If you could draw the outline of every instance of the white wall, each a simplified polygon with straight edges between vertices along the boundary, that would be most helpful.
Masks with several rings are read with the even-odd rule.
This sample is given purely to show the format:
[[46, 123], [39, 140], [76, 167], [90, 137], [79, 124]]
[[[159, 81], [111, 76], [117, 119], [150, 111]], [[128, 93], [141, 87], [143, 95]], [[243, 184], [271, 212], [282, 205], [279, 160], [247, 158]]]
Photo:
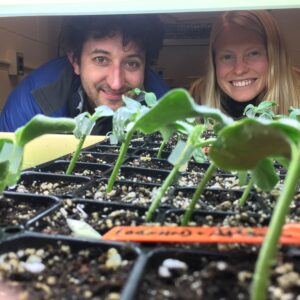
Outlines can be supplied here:
[[[6, 18], [0, 18], [0, 37], [1, 41], [0, 46], [0, 111], [10, 90], [28, 73], [28, 72], [44, 63], [57, 54], [57, 40], [60, 21], [61, 17], [10, 17]], [[22, 52], [24, 59], [25, 75], [21, 76], [16, 75], [16, 52]]]

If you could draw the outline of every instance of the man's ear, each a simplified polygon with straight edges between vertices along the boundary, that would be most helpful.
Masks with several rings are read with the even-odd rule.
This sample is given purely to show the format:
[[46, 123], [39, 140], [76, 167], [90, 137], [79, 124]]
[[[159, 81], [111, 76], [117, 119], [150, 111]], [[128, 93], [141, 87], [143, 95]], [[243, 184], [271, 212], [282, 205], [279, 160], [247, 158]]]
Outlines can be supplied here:
[[75, 74], [80, 75], [80, 68], [78, 62], [78, 61], [75, 57], [73, 52], [68, 52], [67, 55], [67, 57], [72, 66], [75, 73]]

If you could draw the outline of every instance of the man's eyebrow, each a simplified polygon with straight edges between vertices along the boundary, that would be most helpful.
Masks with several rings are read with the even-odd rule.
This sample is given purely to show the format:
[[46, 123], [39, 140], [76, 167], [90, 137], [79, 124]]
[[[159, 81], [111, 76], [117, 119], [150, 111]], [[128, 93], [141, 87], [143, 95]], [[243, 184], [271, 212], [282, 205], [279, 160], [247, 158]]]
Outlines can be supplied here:
[[143, 60], [145, 59], [145, 55], [142, 53], [137, 53], [129, 55], [128, 54], [127, 58], [137, 58]]
[[105, 50], [96, 48], [97, 49], [92, 50], [91, 53], [92, 54], [104, 54], [109, 55], [110, 53], [110, 52]]
[[[126, 57], [129, 58], [137, 58], [143, 60], [144, 60], [145, 56], [145, 55], [142, 51], [140, 52], [131, 54]], [[97, 48], [93, 50], [92, 49], [91, 54], [101, 54], [110, 55], [111, 53], [109, 51]]]

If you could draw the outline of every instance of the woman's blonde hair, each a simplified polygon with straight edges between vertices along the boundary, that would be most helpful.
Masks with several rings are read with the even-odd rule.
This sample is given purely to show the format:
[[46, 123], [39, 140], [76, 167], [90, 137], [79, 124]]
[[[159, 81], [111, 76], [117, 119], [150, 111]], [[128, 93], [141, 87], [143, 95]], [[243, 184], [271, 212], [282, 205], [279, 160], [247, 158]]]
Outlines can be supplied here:
[[275, 101], [278, 104], [276, 113], [284, 114], [288, 114], [288, 110], [290, 106], [299, 107], [300, 100], [299, 77], [299, 73], [292, 68], [288, 55], [286, 47], [276, 22], [272, 15], [266, 11], [232, 11], [223, 13], [214, 25], [211, 32], [210, 38], [208, 60], [208, 67], [206, 76], [196, 81], [190, 88], [190, 92], [197, 102], [213, 107], [221, 109], [221, 101], [222, 92], [217, 83], [215, 70], [214, 53], [214, 47], [216, 39], [225, 27], [234, 24], [256, 31], [264, 40], [266, 45], [269, 67], [266, 81], [267, 85], [265, 91], [260, 95], [258, 95], [258, 103], [265, 100]]

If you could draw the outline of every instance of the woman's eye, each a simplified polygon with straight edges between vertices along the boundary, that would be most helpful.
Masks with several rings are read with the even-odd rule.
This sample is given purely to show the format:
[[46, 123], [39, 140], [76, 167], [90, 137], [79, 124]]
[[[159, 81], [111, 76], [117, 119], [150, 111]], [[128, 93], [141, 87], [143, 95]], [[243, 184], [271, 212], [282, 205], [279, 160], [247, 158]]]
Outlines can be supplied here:
[[256, 57], [260, 56], [260, 52], [258, 51], [252, 51], [248, 53], [248, 57], [252, 58], [250, 57]]
[[229, 54], [225, 54], [220, 56], [220, 61], [226, 63], [226, 62], [230, 62], [233, 61], [234, 57], [233, 55]]

